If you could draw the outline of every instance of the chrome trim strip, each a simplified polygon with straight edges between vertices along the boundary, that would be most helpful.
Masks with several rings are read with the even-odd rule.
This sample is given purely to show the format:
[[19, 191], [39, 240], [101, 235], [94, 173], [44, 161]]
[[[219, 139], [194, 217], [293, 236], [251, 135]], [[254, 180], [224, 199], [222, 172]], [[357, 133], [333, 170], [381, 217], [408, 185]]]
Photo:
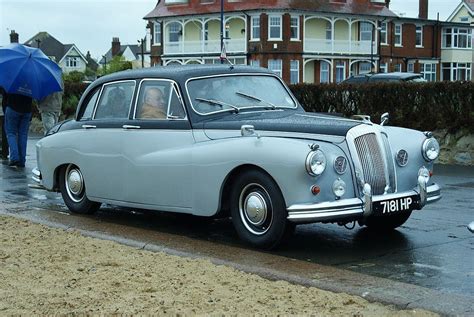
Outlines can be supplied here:
[[41, 184], [41, 180], [42, 178], [41, 173], [38, 168], [34, 168], [32, 171], [33, 176], [31, 177], [36, 183]]
[[[345, 217], [352, 216], [353, 217], [371, 215], [365, 211], [371, 212], [371, 206], [370, 211], [366, 209], [367, 204], [373, 205], [372, 203], [391, 199], [400, 198], [417, 195], [418, 196], [421, 194], [417, 191], [418, 187], [410, 191], [383, 195], [371, 196], [368, 192], [364, 196], [364, 200], [359, 198], [353, 198], [329, 202], [325, 202], [313, 204], [298, 204], [290, 206], [286, 209], [288, 213], [287, 220], [296, 223], [308, 223], [329, 220], [337, 220]], [[431, 203], [441, 199], [441, 193], [440, 188], [437, 184], [433, 184], [426, 187], [426, 191], [428, 198], [426, 203]]]

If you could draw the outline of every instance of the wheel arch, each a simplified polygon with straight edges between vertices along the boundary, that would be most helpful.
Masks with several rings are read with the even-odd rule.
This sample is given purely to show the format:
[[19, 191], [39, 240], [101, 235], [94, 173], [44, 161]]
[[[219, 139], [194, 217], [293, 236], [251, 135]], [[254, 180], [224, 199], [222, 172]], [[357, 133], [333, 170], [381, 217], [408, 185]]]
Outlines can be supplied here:
[[280, 187], [278, 183], [275, 179], [271, 174], [261, 167], [253, 164], [244, 164], [236, 167], [229, 172], [226, 177], [221, 187], [218, 211], [216, 215], [218, 217], [226, 217], [230, 216], [230, 203], [231, 189], [233, 184], [239, 175], [246, 171], [252, 170], [261, 172], [265, 174], [272, 179], [275, 184], [282, 195], [283, 200], [285, 200]]

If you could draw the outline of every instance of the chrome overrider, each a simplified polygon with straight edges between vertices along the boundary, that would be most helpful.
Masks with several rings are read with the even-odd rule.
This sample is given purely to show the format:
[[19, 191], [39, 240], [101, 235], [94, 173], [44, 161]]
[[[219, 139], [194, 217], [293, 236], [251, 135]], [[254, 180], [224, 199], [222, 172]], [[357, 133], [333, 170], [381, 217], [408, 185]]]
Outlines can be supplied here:
[[[411, 191], [372, 196], [371, 186], [367, 183], [363, 185], [362, 196], [359, 198], [344, 199], [330, 202], [325, 202], [313, 204], [301, 204], [293, 205], [287, 208], [288, 215], [287, 219], [291, 222], [298, 223], [306, 223], [326, 221], [338, 221], [344, 219], [355, 219], [367, 217], [371, 215], [373, 211], [373, 203], [386, 200], [415, 196], [419, 197], [417, 209], [422, 209], [428, 203], [432, 203], [441, 199], [441, 192], [440, 187], [436, 184], [427, 185], [428, 179], [420, 175], [418, 178], [418, 185]], [[421, 167], [420, 173], [426, 168]]]

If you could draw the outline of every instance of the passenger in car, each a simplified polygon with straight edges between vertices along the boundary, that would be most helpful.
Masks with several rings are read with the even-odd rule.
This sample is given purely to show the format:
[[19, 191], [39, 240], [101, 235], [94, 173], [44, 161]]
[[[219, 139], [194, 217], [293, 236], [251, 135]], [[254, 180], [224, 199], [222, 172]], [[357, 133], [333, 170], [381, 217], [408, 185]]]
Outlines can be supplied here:
[[139, 114], [139, 118], [144, 119], [167, 119], [167, 111], [165, 102], [165, 98], [163, 92], [158, 88], [148, 88], [145, 93], [144, 102], [142, 106]]

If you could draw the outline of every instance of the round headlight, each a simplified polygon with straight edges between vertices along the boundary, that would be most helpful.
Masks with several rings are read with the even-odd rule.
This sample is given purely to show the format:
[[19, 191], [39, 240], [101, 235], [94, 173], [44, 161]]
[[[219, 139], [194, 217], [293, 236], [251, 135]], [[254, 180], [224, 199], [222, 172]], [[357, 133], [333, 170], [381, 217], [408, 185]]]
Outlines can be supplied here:
[[306, 169], [309, 174], [313, 176], [317, 176], [321, 175], [324, 171], [326, 166], [326, 158], [324, 154], [321, 150], [317, 150], [309, 153], [306, 160]]
[[337, 173], [342, 175], [343, 174], [346, 172], [347, 166], [347, 161], [345, 157], [343, 156], [338, 156], [335, 161], [334, 164], [334, 168]]
[[336, 197], [340, 198], [341, 197], [345, 194], [346, 189], [346, 185], [344, 181], [340, 179], [336, 179], [338, 180], [334, 181], [332, 189], [333, 189], [333, 193], [334, 193]]
[[422, 152], [423, 156], [426, 161], [433, 161], [437, 158], [438, 158], [440, 152], [440, 148], [439, 144], [437, 140], [433, 138], [428, 138], [430, 139], [425, 140], [422, 147]]

